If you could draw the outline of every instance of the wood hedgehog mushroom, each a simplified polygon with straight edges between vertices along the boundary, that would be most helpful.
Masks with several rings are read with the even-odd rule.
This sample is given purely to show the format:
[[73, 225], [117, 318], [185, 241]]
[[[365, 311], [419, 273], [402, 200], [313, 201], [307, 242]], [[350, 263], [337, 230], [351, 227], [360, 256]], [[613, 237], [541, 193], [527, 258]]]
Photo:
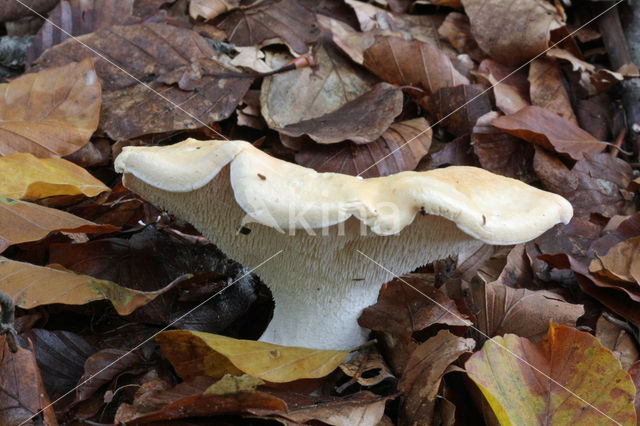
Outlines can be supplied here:
[[126, 147], [115, 161], [116, 170], [123, 173], [124, 185], [156, 205], [188, 221], [230, 257], [248, 267], [258, 265], [278, 251], [284, 251], [254, 271], [271, 290], [275, 303], [274, 316], [260, 340], [276, 344], [324, 349], [350, 349], [364, 342], [368, 331], [358, 326], [357, 320], [363, 308], [375, 303], [381, 285], [393, 278], [390, 273], [366, 258], [365, 254], [398, 275], [409, 272], [420, 266], [486, 243], [500, 245], [516, 244], [533, 239], [557, 223], [567, 223], [572, 215], [572, 207], [563, 197], [531, 187], [520, 181], [496, 175], [479, 168], [457, 166], [423, 172], [404, 172], [384, 177], [363, 179], [338, 173], [322, 173], [272, 157], [244, 141], [201, 141], [190, 139], [164, 147]]

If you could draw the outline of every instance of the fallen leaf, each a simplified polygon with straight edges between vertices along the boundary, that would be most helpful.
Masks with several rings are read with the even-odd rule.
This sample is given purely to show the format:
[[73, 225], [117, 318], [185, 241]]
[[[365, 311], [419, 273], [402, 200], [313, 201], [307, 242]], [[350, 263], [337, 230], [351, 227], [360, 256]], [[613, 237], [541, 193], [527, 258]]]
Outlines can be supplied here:
[[[33, 343], [34, 355], [43, 378], [44, 385], [49, 395], [52, 399], [64, 398], [65, 394], [77, 384], [84, 371], [84, 364], [87, 358], [97, 350], [81, 336], [65, 330], [51, 331], [39, 328], [35, 328], [19, 334], [19, 338], [25, 343], [29, 340]], [[58, 402], [61, 406], [73, 399], [73, 395], [66, 395], [70, 398]]]
[[0, 194], [11, 198], [31, 201], [59, 195], [76, 195], [83, 194], [88, 197], [93, 197], [110, 189], [83, 168], [78, 166], [71, 162], [60, 158], [54, 158], [40, 159], [28, 153], [14, 153], [0, 158], [0, 174], [3, 178], [0, 182]]
[[435, 94], [439, 89], [469, 83], [468, 79], [455, 69], [449, 57], [442, 51], [433, 45], [417, 41], [410, 41], [391, 36], [377, 36], [374, 44], [364, 52], [364, 66], [382, 79], [392, 84], [401, 85], [415, 86], [424, 90], [429, 94]]
[[547, 332], [549, 321], [571, 326], [575, 326], [577, 319], [584, 314], [584, 308], [580, 305], [568, 303], [559, 295], [547, 290], [532, 291], [524, 288], [516, 289], [494, 282], [486, 284], [474, 280], [471, 284], [471, 293], [469, 297], [469, 305], [477, 319], [477, 328], [484, 334], [490, 337], [511, 333], [536, 341], [540, 340]]
[[402, 112], [403, 100], [403, 95], [400, 89], [386, 83], [379, 83], [369, 91], [357, 98], [344, 104], [338, 109], [330, 113], [308, 120], [300, 121], [275, 130], [290, 136], [296, 137], [307, 135], [316, 142], [323, 144], [330, 144], [349, 140], [359, 144], [367, 143], [375, 140], [387, 130], [395, 118]]
[[47, 19], [40, 28], [34, 38], [32, 43], [27, 52], [26, 62], [31, 63], [47, 49], [62, 42], [71, 36], [77, 36], [85, 34], [114, 25], [133, 24], [140, 20], [133, 16], [133, 10], [134, 0], [114, 0], [105, 2], [97, 0], [62, 0], [48, 15]]
[[423, 117], [410, 120], [393, 123], [378, 139], [370, 143], [357, 145], [350, 142], [328, 145], [321, 145], [310, 142], [302, 143], [295, 157], [297, 163], [320, 172], [333, 172], [347, 174], [355, 176], [361, 174], [365, 178], [389, 175], [403, 171], [414, 170], [421, 158], [427, 154], [432, 140], [432, 132], [429, 124]]
[[531, 103], [554, 113], [577, 125], [578, 123], [573, 111], [569, 95], [565, 87], [564, 78], [560, 68], [556, 61], [550, 58], [541, 57], [534, 60], [529, 66], [529, 75]]
[[571, 256], [564, 253], [557, 254], [542, 254], [538, 258], [559, 269], [571, 269], [576, 275], [577, 281], [582, 291], [591, 296], [616, 313], [635, 324], [640, 323], [640, 290], [636, 284], [630, 285], [626, 285], [622, 282], [610, 280], [606, 278], [597, 276], [590, 273], [587, 266], [575, 259]]
[[259, 408], [286, 411], [288, 406], [283, 400], [276, 396], [260, 391], [243, 390], [221, 394], [203, 394], [211, 384], [211, 378], [198, 377], [193, 380], [181, 383], [171, 389], [152, 390], [145, 394], [137, 394], [133, 405], [122, 404], [119, 408], [115, 418], [116, 422], [124, 422], [129, 425], [144, 425], [158, 421], [229, 414], [244, 414], [251, 408]]
[[471, 31], [480, 48], [495, 60], [506, 65], [519, 65], [541, 53], [548, 47], [551, 31], [563, 25], [562, 19], [554, 7], [549, 3], [543, 0], [461, 0], [471, 24]]
[[454, 87], [446, 87], [440, 88], [436, 94], [432, 97], [431, 101], [435, 105], [431, 108], [435, 113], [438, 121], [447, 131], [455, 136], [461, 136], [470, 133], [479, 118], [487, 113], [491, 111], [491, 103], [487, 92], [483, 86], [479, 85], [459, 85]]
[[390, 370], [384, 359], [378, 351], [374, 349], [357, 352], [354, 357], [340, 364], [339, 368], [350, 380], [340, 386], [337, 393], [343, 393], [339, 390], [346, 388], [345, 385], [356, 383], [367, 389], [387, 381], [395, 384], [397, 380]]
[[422, 280], [415, 278], [395, 279], [384, 285], [380, 292], [377, 303], [364, 309], [357, 322], [362, 326], [376, 331], [390, 333], [395, 335], [415, 333], [435, 324], [443, 324], [451, 326], [460, 326], [467, 327], [473, 324], [457, 309], [455, 302], [448, 297], [440, 290]]
[[453, 165], [475, 166], [479, 165], [477, 157], [474, 154], [474, 150], [471, 144], [470, 135], [463, 135], [436, 148], [439, 148], [430, 153], [430, 161], [424, 169], [427, 170], [444, 166]]
[[[0, 22], [13, 21], [32, 14], [33, 13], [22, 4], [17, 2], [7, 2], [0, 11]], [[58, 0], [27, 0], [23, 1], [38, 13], [45, 14], [55, 6]]]
[[[142, 135], [176, 130], [202, 128], [207, 124], [221, 120], [231, 115], [251, 84], [252, 78], [237, 78], [232, 75], [237, 72], [210, 58], [216, 53], [202, 36], [193, 31], [166, 24], [149, 23], [124, 26], [112, 26], [76, 38], [84, 44], [68, 40], [47, 50], [36, 62], [42, 66], [49, 66], [65, 63], [74, 58], [85, 58], [88, 54], [86, 45], [101, 53], [102, 57], [93, 55], [97, 73], [103, 84], [103, 106], [101, 114], [100, 127], [114, 140], [130, 139]], [[166, 85], [161, 82], [177, 76], [175, 83], [181, 82], [191, 90], [183, 90], [175, 84]], [[127, 74], [114, 64], [127, 63]]]
[[612, 351], [621, 364], [623, 369], [628, 370], [632, 367], [632, 364], [640, 358], [640, 354], [637, 347], [633, 336], [619, 326], [607, 320], [606, 315], [601, 315], [596, 324], [596, 331], [595, 335], [604, 347]]
[[529, 84], [525, 70], [506, 66], [490, 59], [484, 59], [478, 67], [478, 75], [485, 78], [492, 87], [495, 97], [496, 106], [505, 114], [512, 114], [529, 105], [530, 105]]
[[463, 354], [473, 350], [475, 343], [473, 339], [467, 339], [456, 336], [445, 330], [440, 330], [438, 334], [420, 345], [411, 355], [403, 375], [398, 384], [398, 388], [403, 392], [404, 396], [401, 407], [400, 423], [406, 425], [415, 425], [430, 424], [433, 417], [441, 381], [449, 365], [454, 362]]
[[79, 305], [98, 300], [108, 299], [120, 315], [127, 315], [169, 289], [172, 284], [156, 292], [141, 292], [125, 288], [111, 282], [48, 267], [43, 267], [8, 259], [0, 256], [0, 290], [13, 299], [15, 305], [24, 309], [28, 309], [38, 306], [57, 303], [71, 305]]
[[233, 10], [220, 19], [214, 22], [216, 26], [227, 33], [229, 42], [241, 46], [263, 45], [281, 41], [288, 45], [295, 53], [302, 54], [308, 51], [308, 46], [318, 40], [320, 32], [314, 13], [306, 9], [295, 0], [265, 0], [246, 7]]
[[631, 238], [640, 237], [640, 212], [636, 212], [620, 222], [612, 231], [593, 242], [589, 248], [589, 252], [590, 256], [604, 254], [614, 246]]
[[136, 352], [132, 352], [129, 350], [113, 348], [107, 348], [94, 353], [87, 358], [84, 364], [84, 373], [78, 381], [79, 387], [75, 389], [76, 402], [87, 400], [104, 385], [110, 382], [115, 378], [124, 373], [135, 365], [143, 361], [142, 357]]
[[[640, 361], [636, 361], [629, 370], [629, 372], [636, 387], [636, 389], [640, 389]], [[640, 392], [637, 392], [634, 403], [635, 407], [636, 413], [637, 418], [640, 418]]]
[[235, 339], [213, 334], [184, 330], [161, 332], [156, 338], [164, 354], [168, 358], [179, 375], [185, 380], [201, 375], [219, 378], [227, 374], [238, 375], [245, 373], [269, 382], [284, 383], [306, 378], [319, 378], [330, 374], [343, 360], [348, 355], [349, 351], [334, 351], [282, 346], [269, 343]]
[[501, 175], [518, 179], [527, 182], [532, 182], [535, 178], [533, 171], [533, 160], [534, 150], [532, 146], [513, 136], [503, 132], [491, 125], [491, 121], [499, 116], [497, 112], [492, 111], [479, 118], [472, 130], [471, 139], [473, 143], [473, 149], [482, 168]]
[[0, 423], [4, 425], [13, 425], [26, 424], [42, 410], [41, 418], [47, 426], [58, 426], [53, 407], [45, 390], [35, 357], [32, 351], [19, 347], [17, 353], [10, 353], [5, 336], [0, 336], [0, 389], [2, 389], [2, 398], [0, 398]]
[[604, 92], [625, 78], [619, 73], [608, 70], [604, 68], [598, 68], [594, 65], [579, 59], [570, 52], [560, 48], [555, 48], [545, 52], [548, 57], [566, 60], [571, 63], [573, 70], [580, 73], [580, 85], [587, 90], [590, 95], [594, 95], [598, 92]]
[[210, 20], [224, 13], [237, 8], [240, 4], [240, 0], [191, 0], [189, 3], [189, 14], [193, 19], [197, 19], [201, 17], [206, 20]]
[[[344, 57], [337, 49], [327, 42], [322, 42], [317, 47], [315, 51], [317, 66], [313, 69], [306, 67], [265, 78], [262, 84], [260, 102], [262, 115], [270, 128], [279, 129], [295, 123], [316, 118], [332, 112], [369, 91], [375, 83], [375, 79]], [[272, 55], [267, 57], [267, 64], [277, 69], [290, 59], [281, 55]]]
[[492, 125], [510, 134], [538, 145], [546, 149], [569, 157], [574, 160], [581, 160], [587, 155], [596, 154], [602, 151], [606, 146], [573, 123], [551, 112], [536, 106], [527, 106], [512, 114], [496, 118], [492, 121]]
[[74, 233], [87, 233], [91, 234], [116, 231], [120, 228], [110, 225], [100, 225], [83, 219], [63, 211], [7, 198], [0, 194], [0, 254], [10, 245], [41, 240], [51, 233], [56, 231]]
[[382, 425], [381, 421], [384, 415], [386, 402], [396, 397], [396, 395], [380, 396], [367, 391], [363, 391], [341, 398], [330, 396], [315, 396], [289, 393], [273, 392], [287, 403], [287, 411], [280, 411], [256, 408], [246, 410], [256, 416], [278, 420], [286, 424], [325, 424], [341, 426], [375, 426]]
[[474, 60], [479, 62], [486, 58], [486, 55], [479, 47], [471, 32], [471, 28], [469, 20], [467, 16], [458, 12], [450, 12], [438, 29], [439, 35], [448, 39], [458, 52], [468, 54]]
[[640, 237], [634, 237], [619, 243], [614, 246], [605, 254], [601, 256], [596, 254], [596, 259], [592, 260], [589, 266], [589, 271], [611, 279], [632, 282], [640, 285]]
[[621, 214], [627, 214], [633, 211], [632, 194], [626, 190], [633, 176], [631, 167], [627, 162], [604, 153], [588, 155], [576, 163], [571, 171], [558, 159], [536, 147], [533, 166], [536, 172], [547, 188], [562, 195], [570, 201], [574, 210], [574, 217], [588, 216], [592, 213], [598, 213], [606, 218]]
[[40, 157], [53, 157], [71, 154], [86, 144], [97, 127], [101, 101], [101, 88], [91, 59], [85, 59], [80, 62], [21, 76], [7, 84], [0, 84], [0, 155], [6, 155], [16, 152], [28, 152]]
[[557, 425], [586, 424], [607, 424], [612, 421], [627, 425], [635, 424], [636, 418], [633, 403], [636, 392], [629, 374], [621, 368], [620, 364], [609, 350], [603, 347], [593, 335], [571, 328], [551, 323], [547, 337], [538, 343], [533, 343], [524, 338], [510, 334], [490, 340], [466, 362], [465, 367], [469, 376], [481, 390], [498, 421], [502, 424], [528, 424], [532, 422]]

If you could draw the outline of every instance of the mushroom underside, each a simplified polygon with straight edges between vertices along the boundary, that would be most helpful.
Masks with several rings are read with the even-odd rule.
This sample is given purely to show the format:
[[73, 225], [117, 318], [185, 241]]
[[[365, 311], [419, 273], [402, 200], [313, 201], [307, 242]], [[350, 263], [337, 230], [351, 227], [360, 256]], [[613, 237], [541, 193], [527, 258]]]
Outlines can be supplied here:
[[[254, 271], [271, 290], [275, 303], [273, 318], [260, 340], [283, 345], [308, 347], [322, 349], [350, 349], [364, 342], [369, 332], [358, 326], [357, 320], [363, 308], [375, 303], [381, 285], [396, 276], [407, 273], [422, 265], [478, 246], [483, 243], [459, 230], [453, 221], [434, 215], [417, 215], [412, 223], [397, 234], [386, 236], [374, 234], [356, 218], [352, 217], [343, 222], [324, 228], [310, 230], [296, 229], [282, 231], [257, 223], [247, 223], [248, 216], [237, 204], [230, 181], [228, 164], [206, 185], [190, 192], [171, 192], [156, 188], [125, 172], [124, 182], [127, 187], [168, 212], [188, 221], [231, 258], [250, 268], [261, 265]], [[262, 263], [281, 250], [280, 254]], [[238, 232], [243, 223], [246, 230]], [[381, 267], [366, 257], [376, 260]]]

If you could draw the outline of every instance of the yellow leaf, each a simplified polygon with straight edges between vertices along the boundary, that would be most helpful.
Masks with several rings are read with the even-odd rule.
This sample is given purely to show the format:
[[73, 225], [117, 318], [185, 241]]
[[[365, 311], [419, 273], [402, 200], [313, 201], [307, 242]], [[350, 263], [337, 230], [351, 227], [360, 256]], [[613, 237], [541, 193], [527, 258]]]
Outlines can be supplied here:
[[334, 351], [282, 346], [269, 343], [238, 339], [207, 333], [184, 330], [176, 330], [160, 333], [156, 338], [164, 354], [170, 361], [180, 376], [185, 380], [200, 375], [206, 375], [217, 378], [223, 377], [225, 374], [238, 375], [245, 373], [269, 382], [284, 383], [307, 378], [321, 378], [331, 373], [349, 353], [348, 351]]
[[616, 422], [623, 425], [636, 425], [636, 415], [634, 407], [635, 388], [632, 380], [611, 351], [607, 349], [592, 335], [572, 328], [551, 323], [547, 336], [544, 340], [534, 343], [525, 338], [510, 334], [487, 341], [482, 349], [474, 354], [464, 365], [468, 374], [481, 391], [501, 425], [572, 425], [577, 424], [608, 425]]
[[62, 195], [66, 196], [83, 194], [91, 198], [110, 189], [83, 168], [69, 161], [59, 158], [53, 158], [41, 159], [27, 153], [15, 153], [0, 158], [0, 194], [16, 199], [27, 200], [38, 200], [49, 197]]
[[58, 303], [62, 304], [77, 305], [85, 304], [93, 301], [109, 299], [120, 315], [128, 315], [137, 308], [149, 302], [172, 287], [179, 280], [176, 280], [164, 288], [154, 292], [145, 292], [129, 289], [121, 286], [110, 281], [97, 279], [86, 275], [82, 275], [52, 267], [42, 267], [12, 260], [0, 256], [0, 290], [11, 298], [17, 306], [27, 309], [42, 305]]

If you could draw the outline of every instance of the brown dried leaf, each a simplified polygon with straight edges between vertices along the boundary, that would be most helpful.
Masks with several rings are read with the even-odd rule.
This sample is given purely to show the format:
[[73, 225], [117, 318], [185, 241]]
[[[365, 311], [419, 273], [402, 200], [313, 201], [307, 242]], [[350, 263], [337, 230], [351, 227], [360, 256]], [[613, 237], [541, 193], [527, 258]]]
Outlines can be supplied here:
[[609, 280], [605, 278], [594, 275], [589, 272], [588, 267], [571, 256], [564, 253], [551, 255], [547, 253], [539, 256], [540, 259], [559, 269], [570, 269], [575, 272], [577, 281], [582, 291], [591, 296], [616, 313], [636, 324], [640, 323], [640, 290], [636, 284], [628, 285], [622, 282]]
[[104, 385], [112, 381], [114, 378], [128, 370], [136, 364], [141, 362], [142, 358], [138, 353], [123, 349], [112, 348], [109, 348], [98, 351], [87, 358], [84, 364], [84, 373], [78, 381], [81, 386], [76, 393], [76, 401], [83, 401], [88, 399]]
[[490, 112], [479, 118], [473, 128], [471, 136], [474, 151], [482, 168], [501, 175], [518, 179], [527, 182], [534, 180], [533, 165], [534, 150], [532, 146], [511, 135], [505, 133], [491, 125], [491, 121], [498, 116], [497, 112]]
[[318, 40], [320, 33], [314, 13], [308, 10], [294, 0], [265, 0], [244, 8], [237, 9], [226, 15], [222, 19], [215, 22], [215, 26], [227, 32], [229, 42], [241, 46], [272, 44], [279, 42], [284, 42], [295, 52], [299, 54], [307, 52], [308, 46]]
[[563, 75], [557, 62], [550, 58], [536, 58], [529, 66], [530, 95], [532, 104], [541, 107], [558, 115], [577, 125], [577, 120], [573, 112], [569, 95], [565, 87]]
[[140, 20], [132, 16], [134, 0], [114, 0], [110, 1], [88, 0], [62, 0], [49, 14], [47, 19], [37, 33], [27, 53], [26, 62], [31, 63], [47, 49], [62, 42], [71, 36], [77, 36], [85, 34], [114, 25], [132, 24]]
[[460, 85], [453, 87], [445, 87], [438, 90], [437, 94], [432, 97], [431, 101], [435, 105], [431, 108], [436, 115], [441, 125], [450, 133], [456, 136], [460, 136], [471, 133], [476, 121], [482, 116], [491, 111], [491, 103], [488, 95], [483, 86], [475, 84], [473, 85]]
[[323, 144], [331, 144], [349, 140], [357, 144], [363, 144], [371, 142], [380, 137], [389, 127], [395, 118], [402, 112], [403, 100], [402, 91], [394, 86], [384, 83], [378, 83], [373, 89], [359, 97], [343, 105], [338, 109], [328, 114], [315, 118], [288, 125], [276, 130], [290, 136], [296, 137], [307, 135], [316, 142]]
[[[640, 361], [636, 361], [630, 368], [628, 371], [635, 385], [636, 389], [640, 389]], [[640, 392], [637, 392], [634, 402], [636, 413], [637, 418], [640, 418]]]
[[376, 36], [375, 43], [364, 52], [364, 61], [363, 65], [379, 77], [391, 84], [416, 86], [424, 90], [429, 94], [435, 94], [439, 89], [469, 83], [468, 79], [455, 69], [449, 57], [442, 51], [433, 45], [417, 41], [410, 41], [392, 36]]
[[98, 125], [101, 97], [101, 89], [92, 60], [85, 59], [80, 62], [41, 71], [37, 73], [24, 75], [7, 84], [0, 84], [0, 156], [18, 152], [28, 152], [40, 157], [53, 157], [71, 154], [86, 144]]
[[596, 331], [595, 335], [599, 340], [603, 346], [611, 350], [622, 365], [623, 369], [628, 370], [632, 365], [636, 361], [640, 358], [640, 354], [632, 335], [617, 325], [607, 320], [605, 316], [601, 315], [598, 320], [596, 326]]
[[[94, 57], [97, 73], [104, 83], [105, 92], [100, 126], [113, 139], [128, 139], [145, 134], [184, 129], [194, 129], [225, 118], [231, 114], [251, 83], [251, 78], [231, 78], [228, 73], [233, 71], [211, 58], [215, 53], [203, 38], [193, 31], [169, 25], [151, 23], [125, 26], [114, 26], [78, 37], [83, 43], [100, 52], [111, 62], [117, 64], [126, 63], [128, 71], [136, 80], [98, 56]], [[36, 62], [44, 66], [68, 62], [70, 58], [87, 57], [87, 48], [74, 40], [69, 40], [46, 51]], [[175, 85], [167, 86], [160, 82], [177, 76], [178, 80], [193, 91], [182, 90]], [[149, 87], [162, 95], [150, 92]], [[226, 74], [219, 78], [216, 74]], [[148, 82], [143, 85], [139, 80]]]
[[541, 339], [547, 332], [549, 321], [574, 326], [577, 319], [584, 314], [584, 308], [580, 305], [568, 303], [560, 296], [552, 292], [544, 290], [536, 291], [525, 289], [516, 289], [500, 284], [499, 281], [487, 284], [477, 281], [471, 282], [470, 306], [478, 319], [477, 328], [490, 337], [511, 333], [536, 341]]
[[612, 247], [605, 255], [601, 256], [595, 253], [596, 259], [592, 260], [589, 266], [589, 271], [614, 280], [618, 280], [634, 282], [640, 286], [640, 237], [635, 237], [619, 243]]
[[508, 133], [538, 145], [548, 150], [562, 154], [576, 160], [581, 160], [587, 155], [599, 153], [604, 149], [605, 145], [571, 122], [545, 109], [535, 106], [527, 106], [512, 114], [494, 119], [492, 125]]
[[432, 132], [428, 122], [422, 118], [418, 118], [401, 122], [394, 123], [376, 140], [364, 145], [358, 145], [348, 142], [331, 145], [319, 145], [311, 142], [303, 143], [295, 158], [297, 163], [321, 172], [333, 172], [347, 174], [355, 176], [361, 173], [364, 178], [390, 175], [403, 171], [414, 170], [421, 158], [427, 154], [432, 141]]
[[432, 419], [440, 385], [442, 378], [450, 364], [454, 362], [463, 354], [472, 351], [475, 345], [474, 340], [458, 337], [445, 330], [440, 330], [438, 334], [420, 345], [411, 355], [403, 375], [398, 383], [398, 387], [404, 394], [400, 416], [400, 423], [406, 425], [415, 425], [430, 424]]
[[467, 54], [475, 61], [479, 62], [486, 58], [486, 54], [481, 50], [473, 37], [469, 20], [467, 16], [458, 12], [450, 12], [438, 29], [439, 35], [448, 39], [451, 44], [455, 47], [458, 52]]
[[598, 213], [603, 216], [610, 217], [620, 214], [627, 214], [633, 211], [632, 194], [625, 189], [628, 185], [632, 177], [632, 170], [629, 164], [623, 160], [604, 154], [591, 155], [576, 163], [571, 171], [560, 161], [537, 147], [534, 159], [534, 169], [547, 188], [562, 195], [570, 201], [574, 209], [574, 216], [588, 216], [592, 213]]
[[32, 12], [25, 5], [41, 14], [45, 14], [57, 4], [58, 0], [21, 0], [21, 2], [9, 1], [4, 1], [0, 10], [0, 22], [14, 21], [26, 16], [32, 15]]
[[504, 114], [511, 114], [516, 112], [526, 106], [530, 105], [529, 86], [526, 73], [522, 68], [518, 70], [514, 67], [509, 67], [489, 59], [485, 59], [480, 64], [478, 68], [479, 75], [487, 79], [488, 83], [492, 86], [496, 101], [496, 105]]
[[110, 225], [100, 225], [83, 219], [66, 212], [34, 204], [11, 199], [0, 195], [0, 252], [4, 251], [9, 245], [41, 240], [51, 233], [56, 231], [74, 233], [94, 233], [113, 232], [120, 228]]
[[551, 31], [563, 25], [562, 19], [555, 8], [549, 3], [543, 0], [461, 0], [471, 23], [471, 31], [481, 49], [494, 59], [506, 65], [519, 65], [541, 53], [548, 47]]
[[210, 20], [224, 13], [237, 8], [240, 4], [240, 0], [191, 0], [189, 3], [189, 15], [194, 19], [201, 17], [206, 20]]
[[33, 352], [18, 346], [18, 353], [10, 353], [5, 336], [0, 336], [0, 389], [2, 389], [2, 398], [0, 398], [0, 424], [11, 425], [28, 424], [29, 420], [42, 410], [42, 419], [47, 426], [58, 426], [54, 411], [46, 392]]
[[[375, 82], [374, 78], [346, 58], [330, 42], [323, 42], [318, 45], [315, 51], [317, 66], [313, 69], [306, 67], [299, 69], [265, 78], [262, 85], [260, 102], [262, 114], [270, 128], [283, 128], [288, 125], [316, 118], [335, 111], [348, 102], [354, 100], [371, 89]], [[274, 68], [278, 68], [289, 60], [289, 57], [273, 56], [267, 59], [268, 64]]]
[[396, 335], [403, 334], [409, 334], [420, 331], [434, 324], [445, 324], [451, 326], [470, 326], [471, 322], [465, 319], [465, 315], [458, 311], [455, 302], [448, 297], [440, 290], [417, 278], [395, 279], [384, 285], [380, 292], [377, 303], [364, 309], [358, 321], [361, 326], [377, 331]]
[[125, 422], [129, 425], [144, 425], [154, 422], [191, 417], [197, 417], [212, 416], [224, 414], [240, 414], [245, 413], [251, 408], [256, 408], [287, 411], [287, 404], [278, 397], [262, 391], [250, 390], [241, 390], [219, 394], [206, 394], [206, 390], [213, 381], [204, 377], [199, 377], [189, 381], [181, 383], [171, 389], [164, 389], [142, 388], [147, 392], [138, 392], [133, 405], [125, 404], [120, 406], [116, 415], [116, 421]]

